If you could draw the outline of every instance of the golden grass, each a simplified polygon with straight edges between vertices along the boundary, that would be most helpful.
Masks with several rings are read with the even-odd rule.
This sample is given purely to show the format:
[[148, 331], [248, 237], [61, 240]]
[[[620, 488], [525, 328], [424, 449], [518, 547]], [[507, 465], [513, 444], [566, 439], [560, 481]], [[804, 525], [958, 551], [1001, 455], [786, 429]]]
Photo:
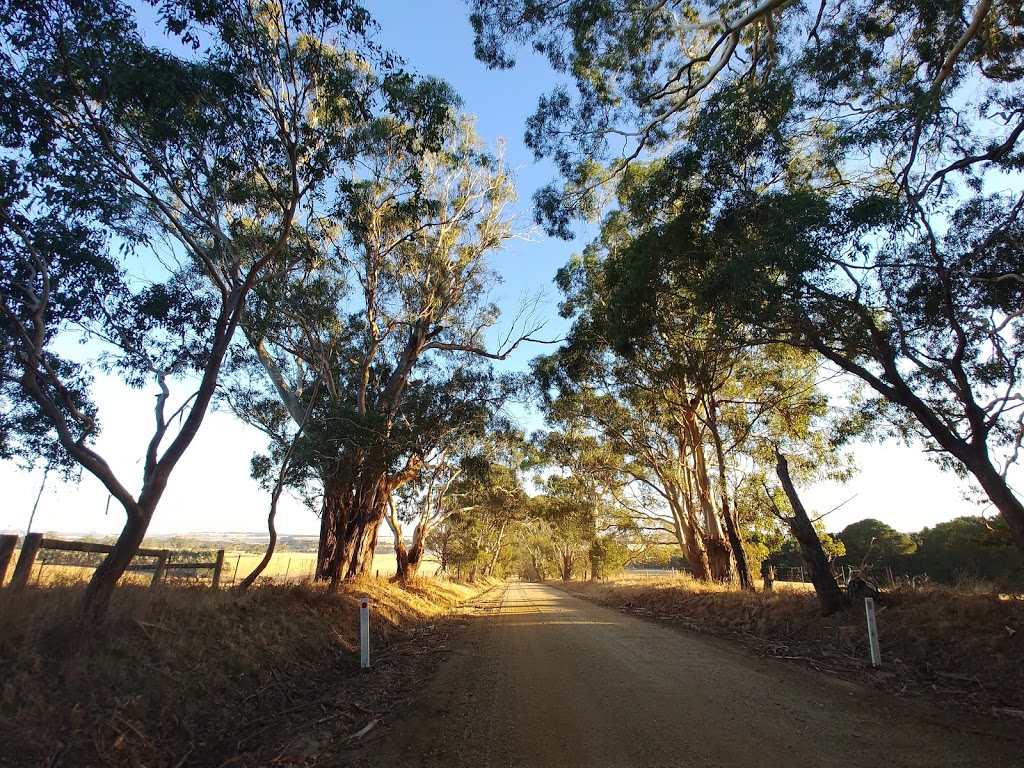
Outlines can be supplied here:
[[[899, 590], [886, 593], [876, 603], [883, 669], [872, 678], [878, 684], [891, 684], [898, 688], [908, 684], [967, 696], [967, 702], [982, 707], [1024, 707], [1024, 599], [997, 599], [990, 596], [959, 592], [949, 588], [934, 587], [923, 591]], [[707, 585], [681, 574], [661, 577], [624, 577], [605, 582], [571, 583], [570, 591], [648, 618], [738, 637], [769, 655], [803, 659], [839, 673], [861, 671], [867, 666], [869, 657], [863, 604], [823, 619], [810, 586], [776, 582], [776, 592], [743, 592], [730, 585]]]
[[[306, 552], [276, 552], [267, 567], [261, 575], [258, 583], [273, 582], [298, 583], [312, 578], [317, 558], [316, 553]], [[47, 564], [42, 557], [35, 563], [29, 584], [37, 586], [67, 586], [88, 581], [96, 568], [92, 566], [80, 566]], [[224, 586], [231, 586], [246, 577], [262, 559], [262, 554], [227, 550], [221, 580]], [[381, 578], [388, 578], [396, 574], [396, 562], [394, 554], [377, 554], [373, 560], [372, 573]], [[198, 578], [179, 576], [180, 572], [170, 570], [167, 577], [172, 581], [200, 585], [208, 585], [212, 577], [212, 570], [200, 570]], [[152, 571], [130, 571], [122, 577], [121, 584], [148, 585], [152, 578]], [[436, 558], [425, 558], [420, 567], [420, 573], [427, 576], [435, 575], [440, 563]], [[20, 551], [16, 551], [5, 581], [9, 583]]]
[[171, 766], [191, 754], [188, 764], [217, 765], [232, 756], [257, 724], [302, 707], [318, 707], [325, 694], [343, 694], [345, 680], [358, 673], [358, 598], [371, 597], [372, 646], [380, 650], [472, 596], [481, 589], [436, 579], [415, 579], [403, 588], [382, 579], [366, 579], [335, 593], [307, 584], [258, 586], [245, 593], [167, 586], [152, 590], [129, 585], [117, 589], [106, 621], [100, 627], [81, 623], [77, 616], [83, 590], [81, 584], [30, 589], [21, 594], [0, 593], [0, 766], [45, 765], [63, 755], [60, 765]]

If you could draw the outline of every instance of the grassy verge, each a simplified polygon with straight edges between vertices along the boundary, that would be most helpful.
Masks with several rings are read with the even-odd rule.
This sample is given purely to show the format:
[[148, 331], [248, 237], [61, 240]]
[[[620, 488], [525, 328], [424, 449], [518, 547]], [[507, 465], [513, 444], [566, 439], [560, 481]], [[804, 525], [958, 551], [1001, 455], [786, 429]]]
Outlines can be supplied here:
[[[126, 585], [116, 593], [108, 620], [99, 627], [79, 624], [76, 611], [83, 591], [80, 585], [31, 589], [19, 597], [0, 592], [0, 766], [153, 766], [286, 764], [287, 741], [308, 754], [322, 729], [332, 730], [331, 738], [353, 732], [374, 708], [373, 687], [358, 668], [358, 597], [371, 598], [372, 645], [378, 657], [386, 657], [388, 646], [407, 646], [430, 623], [483, 588], [424, 578], [401, 588], [384, 580], [370, 579], [333, 593], [308, 585], [258, 587], [244, 594], [198, 588], [145, 589]], [[398, 685], [403, 672], [384, 660], [372, 670], [377, 677]]]
[[878, 671], [870, 668], [863, 606], [856, 606], [831, 617], [821, 618], [813, 592], [780, 586], [771, 594], [743, 592], [729, 587], [704, 585], [683, 575], [650, 579], [624, 578], [603, 582], [573, 583], [564, 587], [572, 593], [654, 620], [685, 626], [697, 631], [729, 635], [768, 655], [805, 662], [826, 673], [858, 678], [900, 692], [925, 692], [944, 700], [1010, 716], [1024, 715], [1024, 610], [1024, 599], [999, 599], [940, 588], [888, 592], [876, 603], [883, 665]]

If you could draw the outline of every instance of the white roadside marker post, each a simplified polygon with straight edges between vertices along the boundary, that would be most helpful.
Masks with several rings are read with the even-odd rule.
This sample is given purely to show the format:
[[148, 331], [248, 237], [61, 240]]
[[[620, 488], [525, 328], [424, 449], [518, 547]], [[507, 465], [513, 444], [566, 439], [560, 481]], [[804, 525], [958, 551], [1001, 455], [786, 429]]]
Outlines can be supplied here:
[[875, 610], [873, 598], [865, 598], [865, 606], [872, 667], [877, 667], [881, 666], [880, 652]]
[[370, 667], [369, 646], [369, 597], [364, 597], [360, 599], [360, 628], [361, 650], [361, 668], [365, 669]]

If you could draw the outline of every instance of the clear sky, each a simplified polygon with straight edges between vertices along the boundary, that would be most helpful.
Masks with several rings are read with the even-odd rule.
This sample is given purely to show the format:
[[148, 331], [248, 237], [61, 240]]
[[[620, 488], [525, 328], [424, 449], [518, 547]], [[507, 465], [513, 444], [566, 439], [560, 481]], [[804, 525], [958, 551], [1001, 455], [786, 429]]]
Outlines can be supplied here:
[[[521, 208], [528, 216], [532, 191], [555, 177], [552, 167], [536, 163], [521, 141], [525, 119], [534, 109], [537, 97], [555, 82], [545, 62], [525, 51], [512, 71], [490, 72], [474, 59], [467, 7], [461, 0], [377, 0], [367, 4], [381, 25], [380, 41], [403, 56], [409, 66], [420, 73], [444, 77], [462, 95], [465, 111], [477, 115], [477, 132], [492, 145], [500, 138], [507, 140], [506, 159], [516, 172]], [[210, 413], [199, 435], [174, 472], [149, 531], [156, 534], [214, 531], [264, 531], [269, 497], [249, 476], [249, 458], [264, 447], [262, 436], [225, 413]], [[865, 516], [881, 519], [899, 530], [910, 531], [961, 515], [993, 510], [964, 502], [962, 481], [930, 464], [921, 450], [890, 444], [858, 446], [856, 456], [860, 472], [847, 486], [822, 485], [805, 491], [805, 503], [820, 513], [857, 496], [826, 519], [829, 530], [836, 531]], [[98, 375], [96, 393], [104, 429], [97, 446], [130, 488], [139, 485], [145, 440], [150, 431], [154, 391], [133, 391], [113, 380]], [[505, 279], [498, 301], [509, 313], [524, 294], [544, 291], [552, 320], [544, 333], [556, 338], [566, 327], [556, 316], [557, 290], [550, 284], [555, 272], [594, 232], [583, 231], [581, 239], [569, 244], [536, 234], [529, 242], [517, 242], [492, 260]], [[115, 501], [107, 512], [107, 492], [88, 474], [75, 486], [50, 478], [40, 501], [33, 530], [106, 535], [119, 532], [125, 516]], [[24, 531], [40, 485], [42, 470], [24, 471], [10, 462], [0, 462], [0, 532]], [[317, 534], [319, 519], [294, 499], [284, 498], [276, 522], [281, 533]], [[529, 359], [548, 350], [536, 346], [518, 351], [508, 363], [522, 370]], [[540, 423], [534, 415], [523, 426], [535, 429]]]

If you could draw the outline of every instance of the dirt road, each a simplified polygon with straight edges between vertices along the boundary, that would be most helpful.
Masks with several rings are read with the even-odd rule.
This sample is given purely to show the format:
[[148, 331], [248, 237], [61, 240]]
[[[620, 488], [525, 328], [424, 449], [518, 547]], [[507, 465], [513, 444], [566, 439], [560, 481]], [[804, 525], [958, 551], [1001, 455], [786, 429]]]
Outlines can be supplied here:
[[410, 708], [411, 720], [392, 724], [392, 732], [357, 758], [363, 765], [511, 767], [671, 767], [848, 768], [1024, 765], [1021, 724], [966, 717], [911, 700], [900, 699], [772, 659], [760, 659], [725, 641], [654, 625], [537, 584], [513, 583], [494, 591], [421, 698]]

